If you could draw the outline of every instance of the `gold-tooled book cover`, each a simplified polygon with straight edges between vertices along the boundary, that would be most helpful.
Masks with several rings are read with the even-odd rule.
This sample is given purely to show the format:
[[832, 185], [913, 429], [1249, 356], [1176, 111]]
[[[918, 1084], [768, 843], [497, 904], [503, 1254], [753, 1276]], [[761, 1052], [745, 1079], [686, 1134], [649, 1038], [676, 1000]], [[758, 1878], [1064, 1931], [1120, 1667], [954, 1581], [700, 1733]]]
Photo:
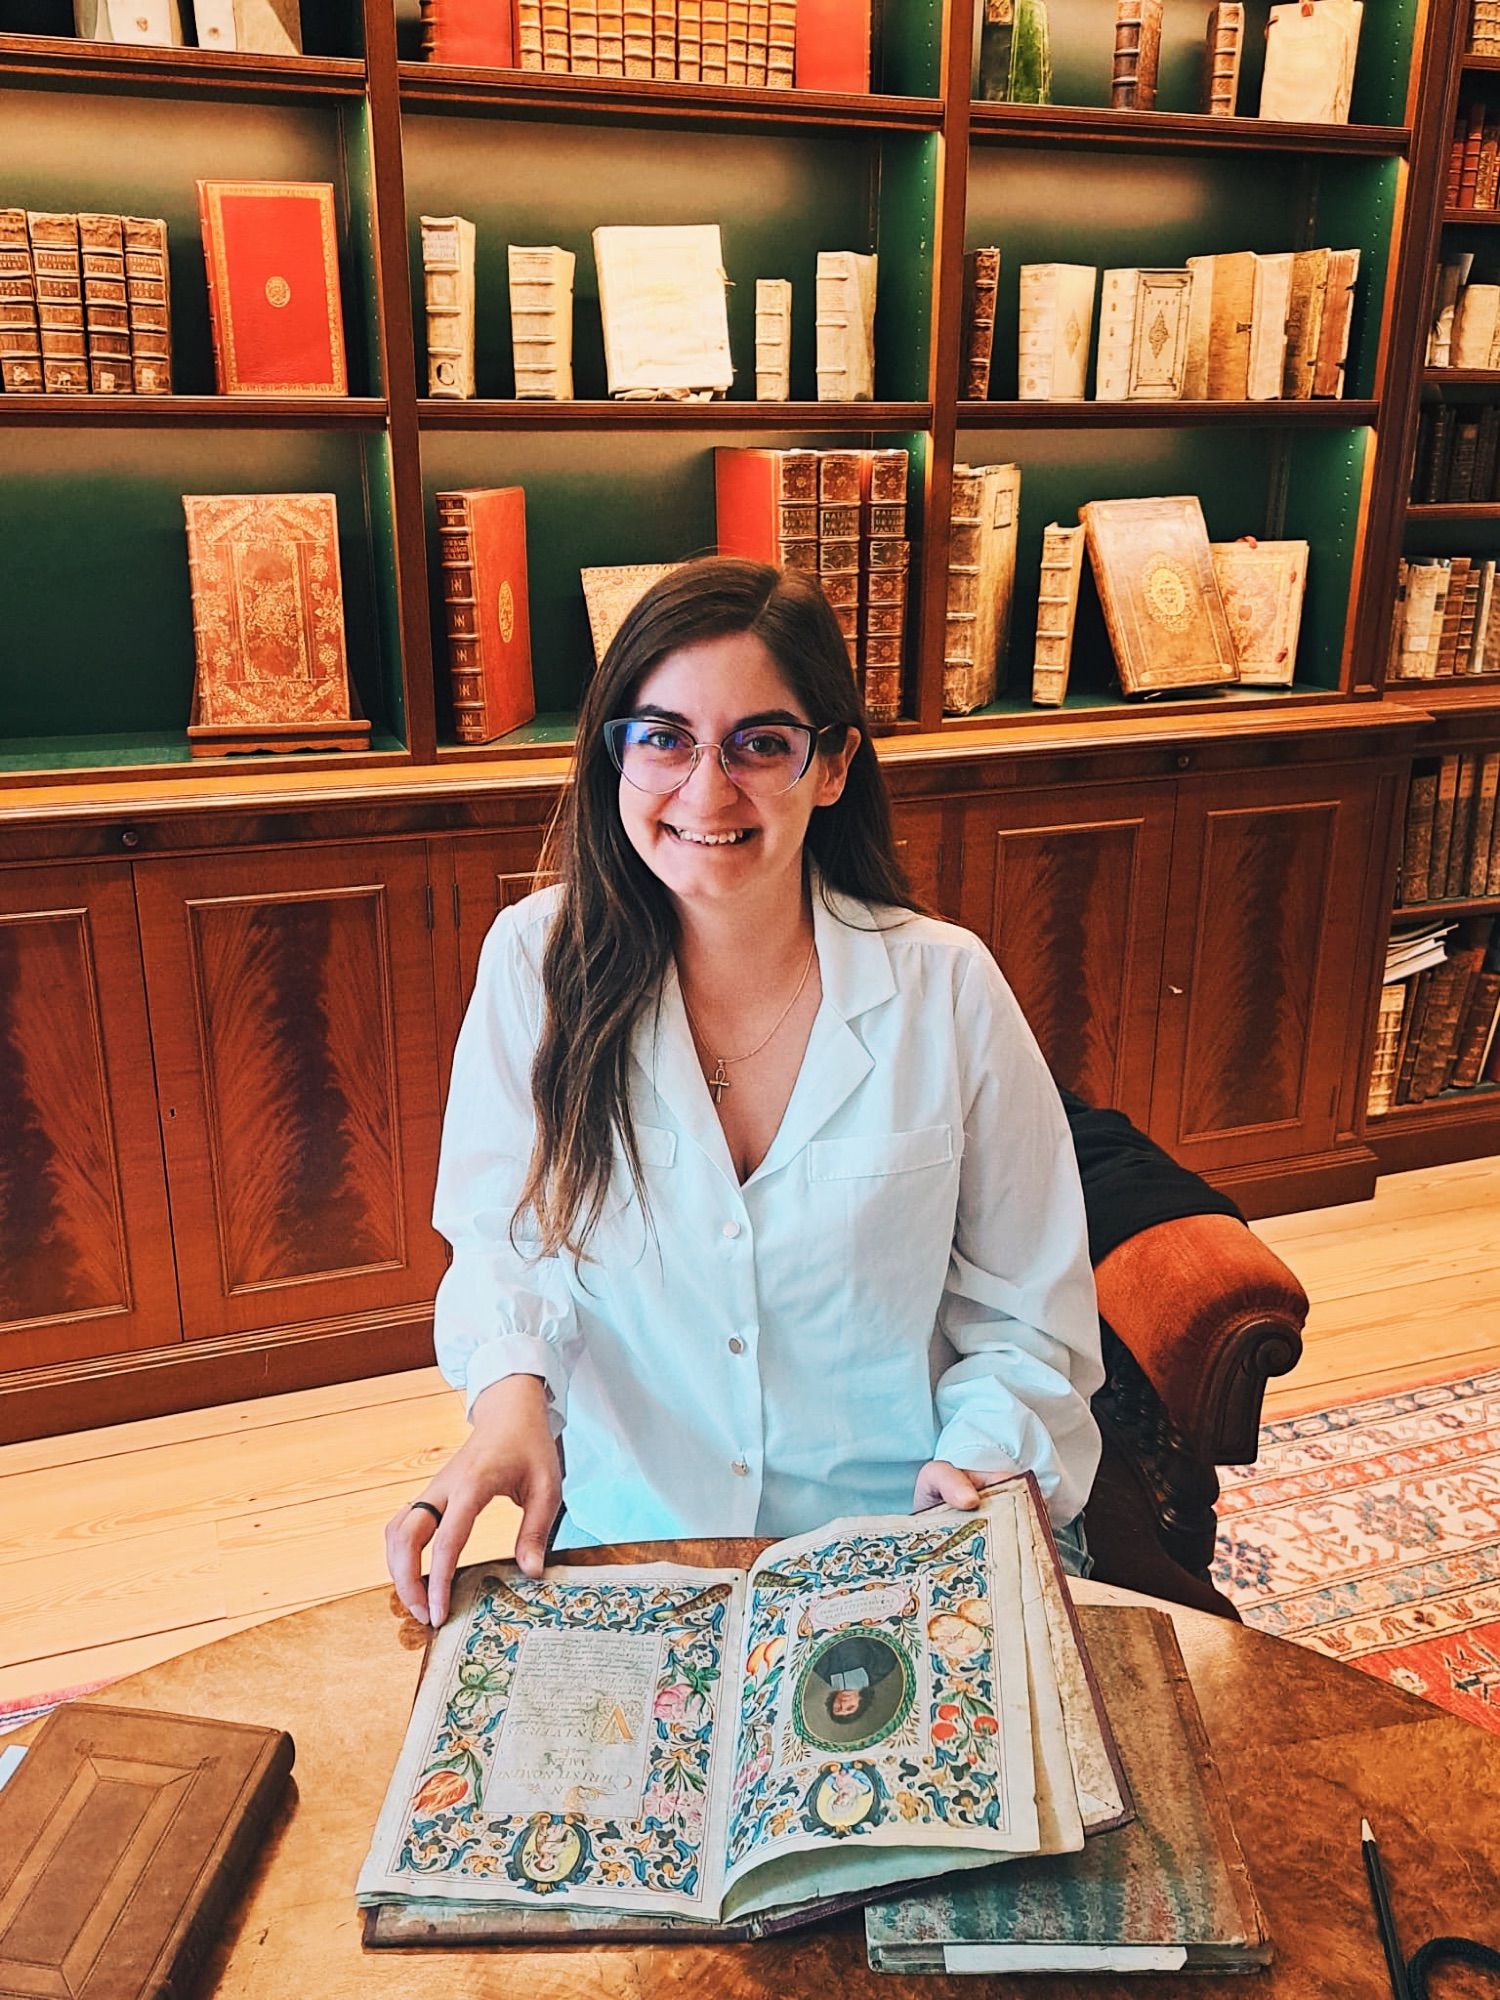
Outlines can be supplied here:
[[1237, 680], [1234, 648], [1215, 572], [1203, 514], [1196, 495], [1086, 503], [1079, 511], [1086, 531], [1089, 556], [1123, 690], [1132, 694], [1227, 684]]

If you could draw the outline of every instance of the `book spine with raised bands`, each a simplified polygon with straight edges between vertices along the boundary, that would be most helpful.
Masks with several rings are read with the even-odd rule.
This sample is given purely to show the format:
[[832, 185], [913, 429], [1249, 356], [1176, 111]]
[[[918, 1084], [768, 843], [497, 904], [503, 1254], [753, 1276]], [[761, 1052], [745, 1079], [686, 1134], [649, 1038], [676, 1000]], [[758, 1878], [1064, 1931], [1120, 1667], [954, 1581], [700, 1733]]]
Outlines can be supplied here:
[[49, 393], [87, 393], [88, 387], [81, 267], [76, 214], [31, 212], [28, 219], [36, 294], [44, 389]]
[[128, 394], [134, 389], [121, 217], [111, 214], [80, 213], [79, 228], [90, 388], [96, 394]]
[[121, 218], [134, 386], [137, 394], [170, 394], [172, 389], [169, 270], [167, 224], [163, 218]]
[[41, 393], [43, 389], [41, 350], [34, 278], [25, 210], [0, 208], [0, 385], [9, 393]]
[[962, 396], [971, 400], [986, 400], [989, 396], [998, 287], [1001, 265], [1001, 251], [996, 247], [981, 247], [968, 252], [965, 259], [965, 304]]
[[1235, 116], [1243, 48], [1245, 14], [1243, 0], [1221, 0], [1210, 12], [1205, 42], [1202, 107], [1207, 116]]
[[436, 500], [446, 633], [448, 641], [455, 734], [460, 743], [481, 743], [490, 739], [480, 646], [473, 529], [467, 495], [459, 493], [439, 494]]
[[1111, 98], [1111, 108], [1145, 110], [1154, 109], [1162, 22], [1162, 0], [1117, 0]]

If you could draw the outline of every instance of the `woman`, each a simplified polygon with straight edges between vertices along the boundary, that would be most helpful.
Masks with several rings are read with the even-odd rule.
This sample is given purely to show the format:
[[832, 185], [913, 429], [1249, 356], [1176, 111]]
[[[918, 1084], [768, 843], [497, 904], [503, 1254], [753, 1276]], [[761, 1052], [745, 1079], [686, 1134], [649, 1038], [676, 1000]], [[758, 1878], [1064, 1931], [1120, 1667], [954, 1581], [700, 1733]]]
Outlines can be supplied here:
[[894, 854], [887, 797], [834, 616], [811, 580], [739, 560], [709, 559], [683, 566], [647, 593], [623, 624], [583, 702], [573, 778], [544, 861], [562, 881], [502, 913], [489, 934], [455, 1056], [434, 1214], [454, 1251], [435, 1309], [439, 1363], [468, 1398], [471, 1436], [386, 1532], [391, 1573], [413, 1615], [442, 1622], [454, 1568], [478, 1512], [498, 1494], [521, 1507], [517, 1562], [535, 1576], [562, 1497], [562, 1545], [702, 1535], [790, 1535], [842, 1515], [977, 1505], [980, 1485], [1031, 1469], [1069, 1546], [1099, 1455], [1088, 1399], [1103, 1375], [1075, 1157], [1055, 1088], [1007, 986], [976, 937], [921, 915]]

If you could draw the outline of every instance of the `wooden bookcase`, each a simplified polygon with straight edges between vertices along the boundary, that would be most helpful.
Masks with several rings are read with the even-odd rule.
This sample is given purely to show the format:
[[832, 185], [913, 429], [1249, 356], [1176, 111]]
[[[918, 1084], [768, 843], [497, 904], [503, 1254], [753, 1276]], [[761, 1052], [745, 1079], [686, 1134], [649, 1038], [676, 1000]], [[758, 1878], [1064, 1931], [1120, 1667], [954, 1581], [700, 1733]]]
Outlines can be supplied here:
[[[1256, 1212], [1364, 1194], [1393, 1141], [1363, 1126], [1364, 1084], [1401, 808], [1412, 755], [1497, 730], [1481, 706], [1381, 683], [1396, 559], [1421, 534], [1500, 539], [1500, 510], [1431, 522], [1407, 505], [1411, 447], [1423, 385], [1420, 358], [1465, 0], [1397, 0], [1365, 17], [1352, 123], [1332, 128], [1204, 118], [1194, 105], [1206, 0], [1168, 11], [1157, 112], [1109, 110], [1111, 0], [1052, 0], [1055, 105], [974, 104], [972, 0], [880, 0], [873, 94], [841, 96], [452, 69], [419, 61], [417, 0], [303, 0], [304, 58], [88, 46], [71, 39], [71, 0], [12, 0], [0, 38], [0, 202], [166, 215], [171, 230], [176, 397], [0, 397], [0, 1047], [0, 1162], [24, 1163], [33, 1197], [0, 1205], [0, 1439], [421, 1361], [442, 1249], [425, 1222], [448, 1053], [485, 923], [528, 884], [591, 661], [577, 571], [586, 564], [674, 559], [713, 546], [712, 451], [720, 443], [900, 443], [912, 452], [913, 594], [902, 720], [882, 738], [905, 856], [921, 893], [992, 942], [1061, 1078], [1119, 1105]], [[1016, 270], [1026, 260], [1174, 264], [1195, 253], [1316, 243], [1362, 249], [1346, 399], [1277, 404], [1040, 404], [1015, 401]], [[1067, 707], [1034, 711], [1027, 685], [1040, 530], [1091, 498], [1196, 491], [1215, 535], [1306, 535], [1313, 551], [1296, 686], [1131, 703], [1112, 688], [1101, 620], [1085, 618]], [[361, 755], [188, 760], [185, 731], [193, 658], [182, 492], [317, 490], [338, 494], [352, 676], [374, 734]], [[215, 397], [194, 179], [223, 174], [334, 182], [352, 390], [343, 401]], [[710, 407], [607, 402], [590, 230], [629, 220], [721, 223], [739, 380]], [[436, 581], [435, 491], [511, 481], [526, 487], [538, 720], [496, 746], [454, 743]], [[944, 590], [952, 465], [1006, 458], [1024, 469], [1011, 688], [977, 717], [941, 715]], [[576, 403], [513, 400], [504, 245], [555, 241], [578, 252]], [[426, 399], [418, 227], [421, 213], [469, 215], [478, 225], [478, 398]], [[818, 248], [879, 250], [876, 402], [838, 407], [812, 402], [812, 274]], [[992, 400], [959, 402], [963, 250], [990, 242], [1004, 252]], [[755, 403], [750, 330], [756, 276], [794, 280], [793, 402]], [[83, 1085], [46, 1067], [55, 982], [69, 994]], [[1250, 0], [1240, 106], [1254, 108], [1265, 0]], [[1430, 1145], [1469, 1148], [1475, 1113], [1439, 1106]], [[282, 1148], [274, 1199], [243, 1166], [274, 1131]], [[75, 1087], [90, 1092], [92, 1151], [68, 1146]]]

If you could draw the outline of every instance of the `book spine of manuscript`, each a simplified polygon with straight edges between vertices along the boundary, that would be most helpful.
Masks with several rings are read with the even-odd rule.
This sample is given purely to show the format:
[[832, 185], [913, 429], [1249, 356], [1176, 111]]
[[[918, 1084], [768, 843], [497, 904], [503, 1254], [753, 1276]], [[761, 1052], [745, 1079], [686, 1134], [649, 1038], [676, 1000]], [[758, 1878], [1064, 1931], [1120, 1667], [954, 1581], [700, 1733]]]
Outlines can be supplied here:
[[756, 281], [755, 324], [756, 400], [783, 402], [790, 399], [790, 345], [792, 288], [789, 280], [761, 278]]
[[753, 87], [766, 88], [769, 71], [770, 33], [770, 0], [749, 0], [749, 11], [747, 53], [747, 83]]
[[1486, 892], [1489, 853], [1493, 841], [1497, 807], [1497, 793], [1500, 789], [1500, 751], [1490, 750], [1482, 754], [1477, 778], [1472, 830], [1464, 874], [1459, 886], [1458, 894], [1476, 898], [1483, 897]]
[[652, 76], [658, 80], [676, 80], [678, 74], [677, 59], [677, 25], [675, 0], [652, 0]]
[[1458, 624], [1470, 558], [1456, 557], [1448, 564], [1444, 605], [1437, 641], [1434, 677], [1447, 677], [1453, 674]]
[[1330, 252], [1323, 316], [1312, 390], [1313, 397], [1340, 397], [1344, 394], [1345, 368], [1350, 341], [1354, 288], [1357, 281], [1361, 252], [1357, 249]]
[[628, 77], [643, 79], [654, 75], [654, 21], [653, 0], [623, 0], [623, 38], [624, 74]]
[[1324, 248], [1293, 253], [1287, 304], [1286, 349], [1281, 389], [1282, 396], [1301, 400], [1310, 398], [1321, 326], [1329, 254]]
[[1245, 16], [1243, 0], [1221, 0], [1209, 13], [1205, 42], [1201, 98], [1201, 109], [1208, 115], [1229, 117], [1235, 114], [1243, 49]]
[[570, 69], [574, 75], [599, 75], [599, 13], [598, 0], [567, 0], [569, 55]]
[[1205, 390], [1207, 400], [1243, 401], [1247, 399], [1254, 314], [1256, 254], [1243, 252], [1214, 257]]
[[161, 218], [122, 217], [122, 227], [134, 391], [138, 394], [171, 394], [172, 383], [169, 267], [167, 249], [167, 223]]
[[526, 246], [508, 245], [507, 256], [516, 398], [523, 400], [572, 400], [574, 395], [573, 368], [573, 301], [576, 255], [557, 246]]
[[541, 0], [512, 0], [513, 16], [513, 36], [518, 67], [527, 71], [542, 71], [545, 65], [543, 21]]
[[515, 61], [511, 0], [421, 0], [422, 28], [422, 52], [425, 59], [437, 63], [489, 67], [512, 67]]
[[475, 226], [462, 217], [422, 217], [420, 221], [427, 345], [428, 396], [436, 398], [471, 399], [475, 393], [474, 340], [475, 279]]
[[1403, 848], [1399, 880], [1399, 901], [1403, 904], [1417, 904], [1427, 901], [1438, 779], [1436, 765], [1414, 771], [1410, 782], [1404, 825]]
[[1042, 706], [1061, 706], [1066, 698], [1085, 546], [1085, 531], [1082, 526], [1066, 527], [1051, 522], [1044, 532], [1041, 554], [1032, 680], [1032, 702]]
[[818, 254], [815, 279], [817, 400], [841, 402], [872, 399], [873, 393], [876, 257], [850, 251], [822, 251]]
[[[900, 718], [905, 626], [905, 584], [910, 562], [910, 544], [904, 533], [909, 456], [905, 449], [877, 449], [861, 454], [860, 577], [860, 667], [862, 695], [873, 721], [891, 724]], [[899, 581], [899, 594], [891, 588]]]
[[28, 223], [35, 280], [44, 388], [49, 393], [87, 393], [89, 383], [77, 217], [73, 214], [29, 212]]
[[80, 213], [78, 220], [90, 386], [92, 393], [117, 394], [134, 391], [121, 217], [115, 215]]
[[542, 69], [549, 72], [566, 73], [570, 70], [571, 58], [569, 35], [568, 0], [540, 0], [542, 31]]
[[531, 663], [523, 489], [511, 488], [437, 493], [436, 505], [455, 732], [460, 743], [487, 742], [521, 725], [535, 713]]
[[1434, 968], [1418, 1053], [1410, 1084], [1409, 1101], [1420, 1102], [1437, 1095], [1443, 1087], [1454, 1052], [1460, 1015], [1479, 955], [1463, 949], [1454, 952], [1441, 966]]
[[1382, 986], [1376, 1031], [1367, 1106], [1367, 1116], [1378, 1116], [1389, 1110], [1393, 1102], [1402, 1017], [1407, 996], [1404, 982]]
[[1018, 392], [1022, 400], [1080, 400], [1084, 399], [1097, 272], [1093, 267], [1048, 264], [1022, 266], [1019, 284]]
[[1101, 401], [1127, 400], [1130, 392], [1131, 363], [1136, 331], [1136, 301], [1142, 274], [1135, 267], [1105, 270], [1101, 279], [1099, 340], [1096, 366], [1095, 397]]
[[1409, 996], [1403, 1013], [1393, 1102], [1398, 1105], [1408, 1101], [1412, 1074], [1417, 1061], [1433, 968], [1427, 968], [1406, 983]]
[[792, 88], [795, 82], [797, 23], [797, 0], [769, 0], [769, 34], [767, 68], [767, 85], [771, 88]]
[[872, 87], [871, 68], [871, 0], [797, 0], [795, 81], [798, 88], [839, 93], [869, 93]]
[[965, 255], [962, 397], [973, 400], [986, 400], [989, 395], [1001, 253], [998, 247], [981, 247]]
[[745, 86], [749, 80], [750, 0], [728, 0], [727, 29], [727, 82], [732, 86]]
[[1485, 970], [1479, 972], [1472, 980], [1463, 1017], [1456, 1037], [1453, 1067], [1448, 1081], [1450, 1088], [1469, 1089], [1477, 1086], [1486, 1051], [1500, 1007], [1500, 971]]
[[706, 84], [724, 85], [728, 80], [728, 0], [702, 0], [701, 80]]
[[702, 0], [678, 0], [676, 15], [677, 59], [677, 77], [679, 81], [696, 83], [702, 79]]
[[448, 641], [451, 691], [455, 736], [460, 743], [481, 743], [492, 739], [486, 711], [482, 649], [479, 633], [479, 598], [474, 559], [474, 537], [467, 492], [438, 493], [436, 503], [446, 636]]
[[1251, 339], [1247, 372], [1247, 398], [1253, 401], [1274, 400], [1281, 395], [1288, 340], [1288, 325], [1293, 256], [1290, 252], [1257, 256], [1254, 268]]
[[1453, 828], [1450, 838], [1447, 871], [1439, 892], [1447, 900], [1456, 899], [1464, 893], [1473, 825], [1479, 759], [1476, 753], [1460, 754], [1453, 812]]
[[977, 688], [977, 626], [978, 622], [980, 513], [983, 496], [983, 468], [960, 465], [954, 467], [950, 507], [949, 565], [947, 574], [944, 649], [943, 704], [945, 714], [967, 714], [980, 705], [984, 698]]
[[1471, 565], [1465, 579], [1465, 588], [1458, 618], [1454, 665], [1454, 673], [1460, 675], [1468, 673], [1474, 649], [1480, 596], [1483, 585], [1483, 565]]
[[1154, 108], [1157, 82], [1162, 20], [1162, 0], [1116, 0], [1114, 52], [1111, 91], [1111, 108], [1145, 110]]
[[1451, 848], [1458, 777], [1459, 758], [1457, 754], [1442, 756], [1439, 769], [1437, 797], [1434, 813], [1432, 846], [1429, 867], [1429, 900], [1442, 898]]
[[860, 668], [860, 609], [864, 600], [859, 522], [865, 479], [865, 454], [856, 450], [826, 450], [818, 453], [818, 563], [820, 584], [830, 604], [846, 648], [851, 670], [858, 679]]
[[42, 358], [34, 281], [26, 213], [23, 209], [0, 209], [0, 386], [9, 393], [41, 393], [43, 388]]
[[623, 0], [597, 0], [597, 46], [598, 74], [605, 76], [624, 77], [624, 21]]

